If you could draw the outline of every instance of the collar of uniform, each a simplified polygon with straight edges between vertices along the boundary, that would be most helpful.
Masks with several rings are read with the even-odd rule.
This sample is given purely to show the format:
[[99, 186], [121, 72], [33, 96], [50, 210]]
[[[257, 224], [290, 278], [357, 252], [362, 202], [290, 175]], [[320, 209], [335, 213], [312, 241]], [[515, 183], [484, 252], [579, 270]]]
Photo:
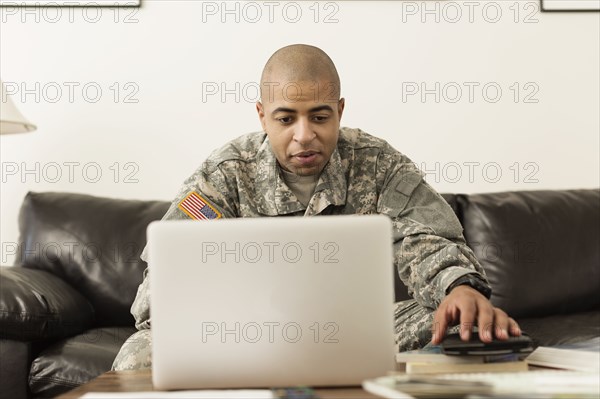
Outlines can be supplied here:
[[315, 188], [315, 192], [308, 205], [305, 216], [308, 216], [320, 213], [329, 205], [343, 205], [346, 203], [347, 187], [344, 169], [342, 165], [341, 158], [338, 148], [336, 147], [324, 169]]
[[279, 166], [275, 156], [271, 149], [267, 135], [265, 140], [257, 152], [257, 173], [255, 182], [257, 197], [257, 208], [258, 212], [264, 215], [273, 216], [292, 213], [304, 210], [304, 206], [299, 202], [291, 190], [285, 183], [279, 172]]
[[[293, 213], [304, 210], [303, 206], [285, 183], [279, 172], [279, 166], [275, 156], [271, 149], [267, 136], [257, 153], [257, 172], [255, 184], [258, 196], [257, 201], [257, 211], [263, 215], [274, 216]], [[342, 165], [340, 154], [337, 146], [321, 174], [313, 195], [306, 210], [305, 215], [318, 214], [329, 205], [342, 205], [346, 203], [347, 188], [345, 174]]]

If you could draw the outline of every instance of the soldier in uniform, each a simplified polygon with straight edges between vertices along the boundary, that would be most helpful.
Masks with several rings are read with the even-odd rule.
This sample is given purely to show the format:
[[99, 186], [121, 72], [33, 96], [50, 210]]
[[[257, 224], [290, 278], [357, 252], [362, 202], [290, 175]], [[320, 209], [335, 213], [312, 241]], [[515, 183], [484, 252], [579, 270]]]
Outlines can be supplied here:
[[[244, 135], [216, 150], [184, 183], [163, 219], [179, 219], [207, 221], [223, 218], [275, 216], [307, 216], [349, 214], [385, 214], [391, 218], [393, 225], [394, 264], [413, 299], [397, 303], [395, 313], [396, 342], [400, 351], [422, 347], [428, 343], [440, 344], [449, 325], [460, 323], [462, 339], [469, 340], [472, 325], [478, 325], [481, 340], [508, 339], [509, 335], [521, 335], [518, 324], [500, 309], [493, 307], [489, 301], [491, 290], [483, 269], [462, 236], [462, 227], [449, 205], [423, 178], [423, 174], [411, 160], [384, 141], [361, 130], [339, 127], [346, 99], [340, 97], [340, 81], [334, 63], [321, 49], [306, 45], [290, 45], [276, 51], [265, 65], [261, 79], [261, 100], [255, 105], [264, 131]], [[113, 364], [113, 369], [121, 370], [151, 367], [151, 346], [148, 278], [147, 269], [131, 309], [138, 331], [125, 342]], [[141, 257], [146, 261], [146, 248]]]

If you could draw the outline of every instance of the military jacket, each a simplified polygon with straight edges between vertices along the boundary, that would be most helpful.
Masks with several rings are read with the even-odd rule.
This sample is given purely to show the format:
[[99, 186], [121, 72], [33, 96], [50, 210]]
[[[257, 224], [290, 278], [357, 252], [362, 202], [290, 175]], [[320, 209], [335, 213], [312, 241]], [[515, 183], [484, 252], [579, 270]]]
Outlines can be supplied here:
[[[412, 296], [422, 306], [435, 309], [444, 297], [451, 283], [466, 274], [475, 274], [487, 284], [484, 271], [463, 238], [461, 225], [453, 211], [443, 198], [424, 180], [423, 174], [410, 159], [396, 150], [385, 141], [357, 129], [341, 128], [337, 146], [319, 177], [314, 193], [307, 207], [303, 206], [283, 180], [279, 165], [264, 132], [246, 134], [230, 142], [212, 153], [208, 158], [184, 183], [162, 220], [183, 219], [209, 220], [220, 218], [249, 217], [306, 216], [356, 214], [384, 214], [391, 218], [393, 226], [393, 241], [394, 264]], [[147, 269], [132, 309], [138, 329], [150, 327]], [[141, 257], [146, 260], [146, 248]]]

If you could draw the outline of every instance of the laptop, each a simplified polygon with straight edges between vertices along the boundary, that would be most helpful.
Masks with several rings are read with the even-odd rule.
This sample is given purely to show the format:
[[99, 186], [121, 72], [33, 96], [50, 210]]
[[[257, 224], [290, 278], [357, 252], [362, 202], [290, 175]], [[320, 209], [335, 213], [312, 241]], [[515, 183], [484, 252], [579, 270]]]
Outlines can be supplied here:
[[153, 385], [157, 389], [254, 388], [300, 386], [359, 386], [363, 380], [384, 375], [394, 369], [393, 278], [391, 221], [384, 215], [338, 216], [222, 219], [211, 221], [161, 221], [151, 223], [148, 228], [151, 318], [153, 346]]

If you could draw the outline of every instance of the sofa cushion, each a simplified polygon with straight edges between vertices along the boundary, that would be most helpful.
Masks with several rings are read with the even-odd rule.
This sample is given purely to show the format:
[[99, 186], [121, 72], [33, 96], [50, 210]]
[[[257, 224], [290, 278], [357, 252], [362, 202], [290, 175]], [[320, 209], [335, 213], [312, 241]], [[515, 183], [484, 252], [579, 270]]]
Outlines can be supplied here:
[[461, 208], [465, 238], [486, 271], [493, 289], [492, 302], [506, 311], [514, 317], [526, 316], [531, 317], [584, 311], [600, 308], [600, 245], [600, 189], [587, 190], [537, 191], [508, 192], [459, 196], [458, 201]]
[[61, 279], [45, 271], [28, 269], [20, 267], [0, 267], [0, 338], [19, 340], [36, 340], [60, 338], [79, 333], [90, 327], [93, 321], [94, 313], [91, 304], [78, 292]]
[[87, 382], [105, 372], [110, 371], [113, 361], [125, 340], [137, 330], [132, 327], [106, 327], [89, 330], [82, 334], [59, 341], [45, 349], [34, 359], [30, 369], [29, 384], [31, 393], [37, 397], [54, 397]]
[[77, 193], [27, 193], [19, 214], [20, 244], [16, 262], [24, 267], [45, 270], [63, 279], [82, 293], [93, 305], [96, 315], [96, 323], [100, 326], [133, 325], [134, 321], [130, 313], [130, 309], [146, 265], [139, 257], [146, 241], [145, 229], [150, 222], [161, 218], [169, 207], [167, 202], [110, 199], [78, 194]]
[[533, 318], [518, 318], [517, 321], [522, 329], [529, 334], [537, 345], [546, 346], [551, 346], [568, 344], [600, 338], [600, 311], [581, 312], [565, 315], [557, 315]]

